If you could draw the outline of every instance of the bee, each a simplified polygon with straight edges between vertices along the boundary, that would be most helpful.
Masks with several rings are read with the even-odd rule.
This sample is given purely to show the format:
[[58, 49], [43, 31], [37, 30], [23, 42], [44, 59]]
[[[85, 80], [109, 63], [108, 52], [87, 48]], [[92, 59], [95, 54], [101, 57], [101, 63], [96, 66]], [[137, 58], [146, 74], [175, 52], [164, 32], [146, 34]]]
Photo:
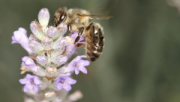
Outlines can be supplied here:
[[55, 12], [54, 19], [54, 26], [58, 26], [60, 23], [64, 23], [67, 24], [68, 30], [69, 32], [78, 31], [78, 35], [75, 40], [74, 43], [75, 44], [79, 41], [81, 36], [84, 36], [86, 44], [85, 43], [85, 47], [86, 53], [88, 57], [91, 61], [95, 61], [101, 54], [103, 50], [104, 42], [104, 36], [103, 29], [100, 25], [100, 24], [94, 22], [90, 22], [90, 19], [107, 19], [112, 18], [109, 16], [93, 15], [88, 12], [88, 11], [81, 9], [75, 9], [77, 8], [71, 9], [64, 8], [60, 8]]

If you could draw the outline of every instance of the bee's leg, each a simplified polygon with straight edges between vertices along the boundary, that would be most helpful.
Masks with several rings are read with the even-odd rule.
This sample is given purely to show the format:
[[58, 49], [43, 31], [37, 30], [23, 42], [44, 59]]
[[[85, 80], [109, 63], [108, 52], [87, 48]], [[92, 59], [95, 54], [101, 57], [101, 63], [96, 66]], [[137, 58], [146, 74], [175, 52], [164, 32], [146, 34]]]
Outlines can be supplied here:
[[85, 27], [81, 27], [80, 29], [79, 27], [79, 31], [78, 35], [75, 40], [74, 44], [75, 44], [79, 41], [82, 34], [83, 34], [84, 28]]
[[72, 24], [70, 23], [68, 24], [67, 25], [68, 30], [71, 34], [72, 32]]

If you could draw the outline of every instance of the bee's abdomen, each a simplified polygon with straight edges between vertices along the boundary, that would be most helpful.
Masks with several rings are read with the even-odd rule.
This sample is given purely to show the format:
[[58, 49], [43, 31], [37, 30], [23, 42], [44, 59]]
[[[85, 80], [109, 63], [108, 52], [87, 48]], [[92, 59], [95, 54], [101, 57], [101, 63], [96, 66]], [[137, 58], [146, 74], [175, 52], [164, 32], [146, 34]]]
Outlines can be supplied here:
[[[93, 45], [95, 44], [91, 42], [93, 41], [87, 39], [86, 42], [86, 53], [88, 57], [91, 61], [95, 61], [98, 57], [99, 59], [99, 57], [101, 54], [103, 50], [103, 46], [95, 45]], [[102, 41], [103, 41], [103, 40], [102, 39]]]
[[86, 53], [88, 57], [91, 61], [95, 61], [98, 57], [99, 59], [99, 57], [101, 53], [102, 52], [97, 52], [97, 50], [95, 50], [89, 49], [93, 46], [89, 46], [87, 45]]

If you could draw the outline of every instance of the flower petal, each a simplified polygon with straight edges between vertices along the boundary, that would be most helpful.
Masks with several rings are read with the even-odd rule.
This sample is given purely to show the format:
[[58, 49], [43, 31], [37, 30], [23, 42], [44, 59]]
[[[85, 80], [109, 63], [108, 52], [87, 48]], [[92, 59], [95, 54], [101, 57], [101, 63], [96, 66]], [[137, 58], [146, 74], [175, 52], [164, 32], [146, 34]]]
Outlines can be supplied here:
[[26, 33], [27, 32], [24, 28], [20, 27], [17, 31], [14, 31], [12, 38], [12, 44], [17, 43], [19, 43], [30, 55], [32, 52], [32, 51], [29, 46], [29, 44], [28, 46], [29, 40]]
[[85, 60], [81, 60], [80, 62], [79, 60], [78, 66], [86, 66], [90, 65], [90, 61]]
[[79, 71], [76, 67], [75, 69], [75, 74], [78, 75], [79, 73]]
[[56, 88], [59, 92], [62, 88], [62, 86], [58, 84], [57, 86], [56, 84]]
[[35, 66], [35, 64], [33, 60], [29, 57], [28, 56], [24, 56], [22, 59], [23, 63], [27, 66]]
[[29, 45], [33, 52], [34, 51], [36, 53], [38, 53], [44, 50], [44, 48], [40, 42], [33, 40], [31, 40], [29, 44]]
[[36, 59], [37, 63], [38, 63], [43, 66], [47, 64], [48, 62], [48, 60], [46, 56], [37, 56]]
[[39, 90], [38, 87], [35, 87], [34, 85], [33, 90], [36, 94]]
[[24, 86], [24, 90], [29, 91], [33, 89], [33, 86], [31, 84], [27, 84]]
[[39, 85], [41, 84], [41, 82], [39, 78], [37, 77], [35, 77], [34, 80], [34, 84]]
[[63, 89], [67, 90], [65, 91], [69, 91], [73, 88], [70, 87], [72, 86], [68, 84], [64, 84], [63, 87]]
[[53, 62], [59, 66], [66, 63], [68, 59], [67, 56], [65, 56], [59, 55], [61, 56], [56, 56], [55, 60]]
[[28, 92], [30, 90], [28, 88], [24, 87], [23, 90], [24, 92]]
[[21, 79], [18, 81], [22, 84], [26, 84], [26, 79]]
[[50, 26], [47, 31], [47, 34], [49, 37], [56, 38], [58, 37], [57, 31], [58, 31], [56, 27]]
[[87, 74], [87, 69], [84, 67], [79, 67], [79, 70], [85, 74]]
[[25, 78], [28, 79], [34, 78], [33, 77], [33, 76], [29, 74], [27, 74]]
[[71, 84], [75, 84], [77, 81], [76, 80], [69, 77], [67, 80], [68, 83]]

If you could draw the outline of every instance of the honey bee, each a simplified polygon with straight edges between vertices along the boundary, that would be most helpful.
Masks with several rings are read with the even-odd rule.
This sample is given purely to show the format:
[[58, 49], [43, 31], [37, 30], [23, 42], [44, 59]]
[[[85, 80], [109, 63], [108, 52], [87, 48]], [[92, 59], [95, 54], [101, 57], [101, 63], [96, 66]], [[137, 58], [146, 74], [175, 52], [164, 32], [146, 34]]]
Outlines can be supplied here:
[[76, 44], [79, 40], [81, 36], [84, 36], [86, 44], [85, 45], [86, 53], [88, 57], [91, 61], [95, 61], [101, 54], [103, 50], [104, 42], [104, 36], [102, 26], [101, 28], [100, 24], [94, 22], [90, 22], [90, 19], [108, 19], [111, 17], [109, 16], [93, 15], [88, 12], [88, 11], [81, 9], [75, 9], [77, 8], [71, 9], [64, 8], [60, 8], [55, 12], [54, 19], [54, 26], [58, 26], [60, 23], [64, 23], [67, 24], [68, 30], [69, 32], [78, 31], [78, 35], [76, 38], [74, 43]]

